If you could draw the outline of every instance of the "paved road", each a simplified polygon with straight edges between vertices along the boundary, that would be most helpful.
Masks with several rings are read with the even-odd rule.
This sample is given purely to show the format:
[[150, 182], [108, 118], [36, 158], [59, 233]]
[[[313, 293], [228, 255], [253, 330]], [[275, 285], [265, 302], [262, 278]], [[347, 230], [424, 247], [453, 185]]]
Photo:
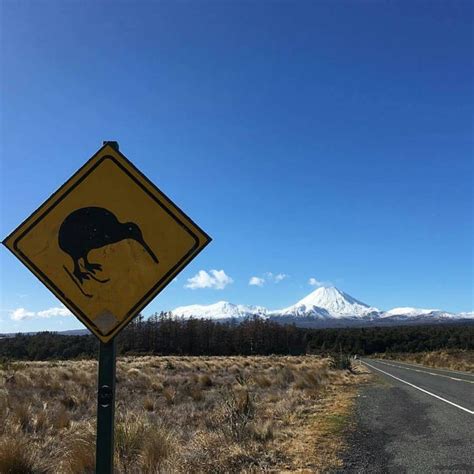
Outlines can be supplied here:
[[344, 472], [403, 473], [443, 472], [474, 473], [474, 374], [426, 367], [394, 361], [364, 359], [360, 362], [364, 364], [377, 376], [374, 382], [361, 391], [356, 408], [355, 429], [349, 440], [350, 446], [345, 459]]

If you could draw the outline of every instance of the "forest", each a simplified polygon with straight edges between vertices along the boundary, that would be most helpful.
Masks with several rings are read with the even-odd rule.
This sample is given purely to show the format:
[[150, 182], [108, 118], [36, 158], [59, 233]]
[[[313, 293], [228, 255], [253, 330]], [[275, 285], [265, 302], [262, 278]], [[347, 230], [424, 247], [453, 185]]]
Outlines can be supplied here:
[[[375, 353], [406, 352], [412, 353], [444, 349], [474, 350], [474, 324], [455, 324], [412, 326], [355, 328], [321, 329], [298, 328], [294, 325], [281, 325], [274, 322], [256, 317], [240, 322], [219, 323], [212, 320], [186, 319], [175, 318], [164, 312], [146, 318], [139, 316], [127, 326], [117, 338], [117, 350], [119, 355], [138, 355], [142, 354], [206, 356], [255, 355], [271, 355], [332, 354], [339, 351], [348, 354], [370, 355]], [[30, 335], [20, 334], [0, 338], [0, 359], [5, 360], [35, 360], [95, 358], [98, 351], [98, 340], [92, 335], [72, 336], [49, 332], [43, 332]]]

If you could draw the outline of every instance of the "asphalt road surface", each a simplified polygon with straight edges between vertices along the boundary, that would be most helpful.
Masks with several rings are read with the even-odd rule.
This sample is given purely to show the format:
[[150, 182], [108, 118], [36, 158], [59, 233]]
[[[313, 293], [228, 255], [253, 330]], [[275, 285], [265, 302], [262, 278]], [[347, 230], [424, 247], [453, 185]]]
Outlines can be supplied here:
[[474, 473], [474, 374], [442, 369], [435, 369], [418, 365], [386, 360], [361, 359], [361, 363], [366, 365], [376, 376], [375, 382], [363, 388], [356, 404], [355, 428], [349, 438], [350, 447], [344, 460], [343, 472], [404, 473], [445, 472]]

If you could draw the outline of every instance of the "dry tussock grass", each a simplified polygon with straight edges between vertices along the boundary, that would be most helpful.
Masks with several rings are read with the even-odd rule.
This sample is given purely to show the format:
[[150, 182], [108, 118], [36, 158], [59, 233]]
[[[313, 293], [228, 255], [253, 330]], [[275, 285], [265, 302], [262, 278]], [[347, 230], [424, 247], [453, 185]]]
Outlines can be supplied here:
[[439, 350], [430, 352], [412, 353], [378, 354], [373, 357], [392, 359], [415, 363], [433, 367], [444, 368], [474, 373], [474, 351], [470, 350]]
[[[205, 472], [317, 471], [340, 467], [338, 456], [341, 450], [341, 431], [345, 426], [356, 385], [364, 376], [331, 369], [330, 360], [314, 356], [290, 357], [126, 357], [119, 359], [117, 369], [115, 464], [118, 473]], [[0, 473], [60, 473], [68, 474], [93, 472], [95, 452], [96, 380], [97, 365], [95, 361], [9, 363], [0, 369]]]

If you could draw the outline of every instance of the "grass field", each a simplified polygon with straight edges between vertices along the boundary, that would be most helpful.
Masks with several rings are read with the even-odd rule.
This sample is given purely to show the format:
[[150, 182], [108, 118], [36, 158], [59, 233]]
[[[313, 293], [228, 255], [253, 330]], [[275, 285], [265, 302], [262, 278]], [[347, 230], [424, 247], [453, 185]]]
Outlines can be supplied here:
[[[356, 386], [366, 375], [331, 369], [331, 360], [313, 356], [291, 357], [149, 357], [119, 358], [117, 370], [117, 393], [115, 459], [116, 468], [119, 473], [202, 472], [320, 471], [340, 467], [339, 455], [343, 447], [343, 432], [347, 426]], [[0, 473], [86, 473], [94, 471], [95, 446], [96, 376], [97, 366], [96, 361], [65, 361], [61, 362], [28, 362], [4, 363], [0, 372]]]
[[378, 354], [374, 355], [375, 358], [384, 358], [416, 363], [437, 368], [444, 368], [469, 372], [474, 372], [474, 351], [464, 350], [438, 350], [440, 351], [435, 351], [415, 353], [400, 353]]

